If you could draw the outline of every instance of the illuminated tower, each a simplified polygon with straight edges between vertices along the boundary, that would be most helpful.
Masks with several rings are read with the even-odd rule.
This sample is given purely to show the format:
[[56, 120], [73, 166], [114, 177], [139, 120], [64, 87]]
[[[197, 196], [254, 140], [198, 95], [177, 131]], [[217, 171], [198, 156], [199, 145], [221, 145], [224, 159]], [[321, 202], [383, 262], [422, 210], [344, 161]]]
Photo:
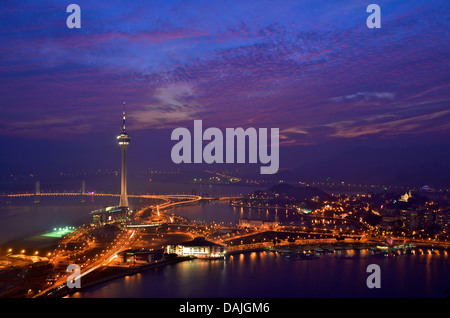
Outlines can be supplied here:
[[123, 116], [122, 133], [117, 137], [118, 143], [121, 149], [121, 193], [119, 207], [129, 207], [128, 201], [127, 194], [127, 177], [126, 158], [128, 146], [130, 142], [131, 138], [129, 136], [126, 132], [125, 123], [125, 101], [123, 104]]

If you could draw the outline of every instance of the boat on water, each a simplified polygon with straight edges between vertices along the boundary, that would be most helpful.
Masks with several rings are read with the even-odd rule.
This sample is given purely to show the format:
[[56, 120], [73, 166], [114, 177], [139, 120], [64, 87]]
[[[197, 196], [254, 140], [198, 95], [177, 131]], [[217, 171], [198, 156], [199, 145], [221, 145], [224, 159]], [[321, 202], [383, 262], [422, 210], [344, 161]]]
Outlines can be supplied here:
[[306, 260], [317, 259], [320, 257], [311, 253], [299, 253], [295, 255], [293, 255], [289, 258], [294, 261], [302, 260]]

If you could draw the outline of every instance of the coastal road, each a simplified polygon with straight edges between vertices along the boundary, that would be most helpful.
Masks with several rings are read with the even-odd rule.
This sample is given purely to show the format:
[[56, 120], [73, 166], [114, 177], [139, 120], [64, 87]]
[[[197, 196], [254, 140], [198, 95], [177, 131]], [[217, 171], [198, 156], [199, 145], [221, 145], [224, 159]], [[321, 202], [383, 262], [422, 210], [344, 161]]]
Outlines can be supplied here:
[[[101, 267], [106, 265], [113, 259], [122, 251], [128, 249], [133, 243], [135, 239], [135, 230], [129, 230], [124, 233], [120, 235], [116, 239], [116, 244], [109, 251], [105, 252], [103, 256], [94, 262], [86, 266], [82, 269], [79, 277], [80, 279], [84, 276], [96, 270]], [[56, 281], [53, 285], [45, 289], [33, 297], [34, 298], [51, 295], [48, 292], [56, 292], [63, 288], [67, 286], [67, 278], [70, 274], [69, 272], [66, 276], [62, 277]]]

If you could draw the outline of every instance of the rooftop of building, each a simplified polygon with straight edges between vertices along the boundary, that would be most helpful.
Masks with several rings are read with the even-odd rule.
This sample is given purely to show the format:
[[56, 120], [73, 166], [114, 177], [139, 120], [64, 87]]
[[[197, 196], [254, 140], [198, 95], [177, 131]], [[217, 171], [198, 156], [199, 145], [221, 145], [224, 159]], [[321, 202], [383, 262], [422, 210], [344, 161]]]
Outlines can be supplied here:
[[99, 209], [91, 211], [91, 214], [95, 214], [108, 213], [121, 212], [128, 209], [127, 207], [115, 206], [109, 206], [111, 207], [106, 207]]
[[158, 250], [138, 249], [128, 249], [121, 252], [119, 253], [122, 254], [156, 254], [163, 253], [164, 251], [160, 249]]
[[193, 239], [193, 240], [181, 243], [175, 244], [172, 245], [181, 245], [187, 247], [208, 246], [212, 246], [223, 247], [222, 245], [214, 243], [215, 242], [208, 241], [203, 237], [197, 237]]

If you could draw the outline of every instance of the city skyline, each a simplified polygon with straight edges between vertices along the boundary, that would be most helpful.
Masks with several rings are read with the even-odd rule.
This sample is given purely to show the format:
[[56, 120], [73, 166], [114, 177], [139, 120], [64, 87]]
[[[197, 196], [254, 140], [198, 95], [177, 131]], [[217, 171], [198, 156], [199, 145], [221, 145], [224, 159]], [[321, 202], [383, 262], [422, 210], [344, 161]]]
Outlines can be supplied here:
[[[0, 146], [0, 298], [149, 298], [148, 312], [216, 314], [269, 313], [276, 316], [318, 307], [308, 299], [338, 298], [337, 306], [328, 306], [333, 313], [341, 311], [344, 298], [379, 298], [369, 307], [386, 310], [385, 298], [406, 316], [405, 308], [416, 310], [417, 304], [401, 304], [399, 298], [441, 298], [450, 296], [450, 88], [449, 1], [381, 0], [374, 3], [357, 0], [254, 0], [80, 1], [70, 4], [54, 0], [5, 1], [0, 12]], [[118, 303], [97, 308], [104, 314], [104, 308], [118, 309]]]

